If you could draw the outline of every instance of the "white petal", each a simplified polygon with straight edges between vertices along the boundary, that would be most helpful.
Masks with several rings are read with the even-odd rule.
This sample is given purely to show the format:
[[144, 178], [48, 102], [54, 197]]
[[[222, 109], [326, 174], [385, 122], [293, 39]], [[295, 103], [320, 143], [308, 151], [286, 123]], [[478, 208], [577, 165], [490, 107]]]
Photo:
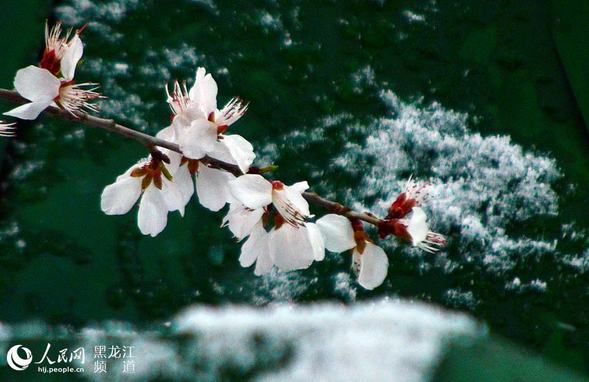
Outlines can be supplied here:
[[170, 173], [173, 177], [178, 170], [179, 170], [183, 155], [173, 151], [163, 148], [158, 148], [161, 152], [169, 158], [170, 162], [171, 163], [166, 163], [164, 164], [166, 168]]
[[208, 153], [213, 150], [217, 141], [217, 127], [212, 123], [203, 119], [198, 119], [200, 120], [193, 121], [189, 127], [181, 129], [179, 133], [178, 142], [183, 153], [187, 158], [196, 159], [201, 159]]
[[157, 138], [173, 142], [175, 142], [175, 130], [173, 125], [171, 125], [166, 127], [159, 131], [156, 135]]
[[238, 240], [240, 241], [251, 233], [256, 224], [260, 222], [264, 213], [264, 209], [260, 208], [255, 210], [249, 209], [240, 204], [231, 203], [230, 210], [224, 219], [223, 226], [227, 225], [229, 229]]
[[[358, 278], [359, 284], [365, 288], [370, 290], [375, 288], [382, 284], [385, 279], [388, 272], [388, 259], [385, 252], [378, 246], [371, 243], [367, 243], [364, 252], [359, 255], [360, 261], [360, 268]], [[354, 256], [358, 256], [356, 250], [354, 250]]]
[[209, 114], [201, 108], [201, 106], [198, 102], [189, 101], [189, 102], [186, 109], [182, 114], [186, 120], [191, 121], [197, 120], [200, 119], [208, 120], [209, 116]]
[[265, 231], [261, 222], [259, 222], [254, 229], [251, 234], [246, 241], [242, 244], [239, 260], [240, 265], [245, 268], [251, 266], [256, 260], [258, 256], [259, 252], [258, 246], [264, 247], [263, 246], [267, 245], [268, 241], [261, 240], [262, 236], [261, 230]]
[[307, 181], [302, 181], [293, 184], [289, 186], [290, 189], [299, 193], [303, 193], [305, 191], [309, 188], [309, 185]]
[[272, 264], [269, 253], [269, 235], [265, 230], [261, 221], [255, 227], [247, 241], [242, 246], [239, 261], [242, 267], [249, 267], [256, 261], [256, 267], [255, 274], [258, 275], [269, 272], [272, 268]]
[[315, 261], [322, 261], [325, 256], [325, 246], [323, 237], [319, 229], [316, 224], [312, 223], [306, 223], [306, 227], [308, 231], [310, 243], [313, 250], [313, 256]]
[[158, 235], [164, 229], [167, 224], [168, 207], [165, 202], [159, 189], [158, 189], [152, 185], [145, 190], [140, 202], [138, 216], [138, 225], [142, 234], [154, 237]]
[[175, 182], [171, 182], [162, 176], [162, 189], [160, 190], [163, 199], [169, 211], [179, 211], [182, 217], [184, 215], [186, 203], [185, 198], [183, 194], [178, 186]]
[[202, 163], [200, 164], [196, 179], [196, 188], [199, 201], [203, 206], [213, 211], [219, 211], [230, 200], [231, 194], [229, 188], [229, 182], [235, 179], [234, 175], [226, 171], [210, 168]]
[[269, 252], [264, 252], [259, 255], [259, 256], [256, 262], [254, 273], [257, 276], [262, 276], [270, 273], [273, 267], [272, 259], [271, 258], [269, 254]]
[[18, 70], [15, 77], [14, 84], [16, 91], [23, 97], [34, 102], [44, 102], [51, 101], [59, 95], [60, 80], [47, 70], [32, 65], [25, 68]]
[[182, 200], [185, 206], [189, 202], [193, 194], [195, 189], [195, 185], [187, 165], [185, 163], [177, 170], [173, 177], [173, 182], [176, 184], [182, 195]]
[[253, 148], [252, 144], [240, 135], [232, 134], [234, 135], [224, 135], [222, 141], [228, 149], [232, 158], [234, 159], [234, 161], [243, 173], [247, 173], [256, 156]]
[[[273, 263], [270, 255], [269, 248], [269, 242], [265, 249], [267, 250], [260, 252], [256, 261], [256, 265], [254, 271], [254, 275], [259, 276], [264, 275], [270, 273], [273, 267]], [[269, 240], [269, 236], [268, 238], [267, 240]]]
[[65, 52], [61, 61], [61, 72], [65, 80], [70, 81], [74, 78], [76, 67], [83, 54], [83, 44], [77, 33], [70, 42], [68, 48], [66, 48]]
[[311, 216], [309, 212], [309, 205], [299, 192], [291, 189], [287, 186], [281, 189], [273, 189], [272, 194], [272, 202], [278, 213], [291, 225], [299, 225], [303, 224], [306, 218]]
[[189, 97], [191, 100], [195, 100], [199, 96], [200, 90], [200, 85], [204, 78], [206, 74], [206, 69], [203, 67], [198, 67], [196, 71], [195, 77], [195, 81], [193, 85], [189, 91]]
[[240, 202], [248, 208], [255, 209], [264, 207], [272, 203], [272, 186], [270, 182], [260, 175], [256, 174], [248, 174], [241, 176], [230, 182], [230, 186], [231, 194]]
[[253, 147], [247, 140], [239, 135], [232, 134], [234, 135], [222, 135], [220, 140], [217, 143], [215, 148], [208, 154], [213, 158], [229, 163], [237, 165], [243, 173], [247, 173], [256, 156], [254, 152]]
[[122, 174], [120, 175], [116, 178], [116, 182], [123, 180], [129, 177], [131, 173], [135, 168], [140, 167], [147, 161], [147, 158], [142, 158], [142, 159], [132, 166]]
[[429, 231], [428, 225], [426, 221], [427, 217], [425, 213], [422, 209], [418, 207], [414, 207], [408, 221], [407, 231], [411, 236], [413, 245], [416, 245], [425, 240]]
[[308, 268], [314, 260], [314, 250], [310, 241], [309, 234], [305, 226], [295, 227], [288, 224], [284, 224], [279, 228], [272, 232], [270, 239], [270, 255], [273, 262], [280, 270], [285, 271]]
[[[185, 111], [184, 113], [179, 114], [174, 117], [170, 126], [174, 130], [173, 134], [175, 143], [181, 134], [183, 129], [190, 127], [192, 121], [199, 119], [207, 119], [203, 116], [200, 118], [190, 118]], [[165, 139], [172, 134], [168, 129], [169, 128], [165, 128], [157, 134], [159, 135], [160, 133], [163, 134], [160, 138]]]
[[119, 215], [126, 214], [135, 204], [141, 193], [141, 179], [128, 176], [126, 177], [119, 177], [116, 182], [107, 186], [103, 191], [101, 197], [101, 210], [108, 215]]
[[205, 68], [199, 67], [196, 73], [195, 83], [189, 92], [189, 98], [194, 101], [200, 104], [201, 108], [207, 115], [216, 110], [217, 104], [216, 100], [218, 89], [217, 85], [211, 74], [205, 74], [206, 72]]
[[[176, 171], [177, 171], [181, 163], [182, 155], [176, 152], [160, 147], [157, 148], [170, 159], [170, 163], [165, 165], [167, 168], [173, 176]], [[162, 139], [170, 142], [177, 143], [177, 139], [175, 129], [172, 125], [166, 127], [161, 130], [156, 134], [156, 138]]]
[[41, 112], [43, 112], [53, 101], [46, 101], [42, 102], [33, 102], [22, 105], [2, 114], [25, 120], [33, 120], [37, 118]]
[[215, 144], [214, 148], [207, 154], [212, 158], [228, 163], [232, 164], [237, 165], [237, 163], [233, 157], [229, 149], [225, 143], [223, 139], [219, 139]]
[[354, 237], [354, 232], [350, 220], [342, 215], [332, 214], [328, 214], [317, 220], [316, 223], [324, 237], [326, 247], [329, 251], [339, 253], [354, 248], [356, 244]]
[[306, 217], [310, 217], [309, 205], [302, 195], [302, 192], [308, 188], [308, 184], [304, 189], [299, 185], [303, 183], [305, 184], [308, 182], [299, 182], [292, 186], [285, 186], [284, 191], [286, 196], [289, 201], [300, 213]]

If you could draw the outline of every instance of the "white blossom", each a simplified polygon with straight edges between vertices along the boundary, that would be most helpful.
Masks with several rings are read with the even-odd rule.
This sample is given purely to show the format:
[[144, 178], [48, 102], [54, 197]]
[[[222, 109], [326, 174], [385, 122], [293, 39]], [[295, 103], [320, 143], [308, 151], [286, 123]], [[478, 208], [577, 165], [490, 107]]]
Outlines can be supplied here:
[[229, 182], [236, 177], [232, 174], [223, 170], [212, 168], [204, 164], [194, 160], [188, 160], [181, 164], [174, 176], [175, 181], [182, 192], [183, 196], [183, 200], [187, 203], [193, 194], [196, 186], [196, 191], [199, 203], [206, 208], [212, 211], [218, 211], [223, 208], [231, 196], [229, 189]]
[[253, 272], [257, 275], [267, 274], [275, 266], [283, 271], [288, 271], [307, 268], [315, 261], [324, 260], [325, 250], [323, 239], [315, 223], [308, 223], [297, 227], [287, 224], [272, 228], [268, 233], [265, 228], [261, 218], [253, 227], [247, 239], [242, 246], [239, 262], [244, 267], [249, 267], [255, 262], [256, 266]]
[[[279, 181], [270, 182], [260, 175], [248, 174], [237, 178], [230, 182], [230, 190], [235, 200], [230, 203], [230, 209], [222, 225], [227, 225], [239, 241], [248, 236], [250, 236], [243, 245], [239, 262], [244, 266], [248, 266], [256, 262], [255, 274], [267, 273], [273, 264], [283, 271], [308, 268], [313, 261], [323, 261], [325, 250], [322, 237], [316, 224], [304, 221], [311, 216], [307, 202], [301, 194], [308, 188], [307, 182], [301, 182], [288, 186]], [[275, 211], [273, 226], [268, 232], [264, 225], [273, 207]]]
[[242, 246], [239, 260], [241, 267], [248, 267], [255, 263], [254, 274], [258, 276], [269, 273], [271, 270], [274, 264], [270, 254], [270, 239], [271, 233], [266, 231], [261, 220], [259, 220], [254, 226], [248, 238]]
[[367, 289], [373, 289], [382, 284], [385, 279], [388, 272], [388, 259], [384, 250], [370, 241], [364, 231], [355, 231], [349, 219], [343, 216], [334, 214], [328, 214], [317, 220], [316, 223], [323, 236], [326, 248], [330, 251], [338, 253], [346, 251], [351, 249], [353, 269], [358, 276], [358, 281], [361, 286]]
[[172, 181], [168, 168], [161, 161], [149, 158], [133, 166], [117, 178], [115, 182], [104, 189], [101, 198], [101, 209], [108, 215], [123, 215], [130, 211], [140, 197], [138, 216], [138, 226], [142, 234], [155, 237], [166, 227], [168, 212], [178, 210], [183, 217], [185, 205], [182, 194], [176, 183]]
[[296, 183], [290, 186], [285, 185], [279, 181], [270, 182], [262, 176], [257, 174], [247, 174], [237, 178], [230, 183], [232, 196], [246, 207], [254, 210], [265, 207], [272, 204], [277, 211], [288, 224], [295, 226], [304, 225], [305, 219], [312, 216], [309, 211], [309, 205], [301, 194], [309, 187], [306, 181]]
[[223, 218], [222, 227], [228, 227], [238, 241], [242, 240], [252, 232], [257, 223], [261, 222], [265, 212], [265, 208], [252, 209], [245, 206], [238, 201], [234, 200], [230, 202], [229, 213]]
[[[190, 159], [176, 152], [167, 151], [166, 153], [173, 165], [170, 167], [178, 169], [173, 173], [174, 181], [182, 193], [183, 201], [185, 205], [189, 202], [196, 189], [198, 200], [202, 206], [212, 211], [218, 211], [224, 207], [227, 202], [231, 199], [231, 194], [229, 188], [229, 182], [236, 177], [229, 172], [221, 169], [213, 168], [195, 159]], [[158, 132], [157, 137], [171, 142], [177, 142], [176, 133], [173, 127], [170, 126]]]
[[298, 226], [287, 224], [283, 224], [272, 231], [269, 237], [269, 245], [270, 257], [275, 265], [281, 270], [286, 271], [309, 268], [313, 261], [320, 261], [324, 259], [325, 249], [323, 238], [315, 223], [306, 223]]
[[418, 247], [423, 250], [433, 253], [437, 252], [441, 247], [445, 245], [446, 241], [444, 236], [429, 230], [429, 225], [427, 222], [427, 216], [421, 207], [413, 207], [407, 218], [398, 220], [399, 222], [405, 229], [413, 245]]
[[186, 85], [175, 82], [171, 92], [166, 88], [168, 96], [168, 102], [174, 115], [172, 126], [174, 127], [180, 149], [187, 158], [194, 159], [200, 159], [208, 155], [214, 158], [228, 163], [237, 165], [243, 173], [247, 172], [255, 157], [252, 144], [239, 135], [229, 135], [225, 133], [229, 126], [237, 121], [247, 111], [247, 105], [237, 98], [231, 99], [221, 110], [217, 109], [217, 99], [218, 87], [211, 74], [207, 74], [205, 68], [199, 67], [196, 72], [195, 81], [191, 89], [187, 90]]
[[62, 25], [59, 21], [50, 30], [46, 22], [45, 29], [45, 47], [42, 58], [40, 62], [39, 67], [47, 70], [56, 76], [60, 75], [67, 81], [71, 81], [74, 77], [76, 67], [83, 54], [83, 44], [80, 37], [80, 33], [85, 29], [85, 26], [77, 31], [70, 40], [71, 30], [70, 28], [63, 37], [62, 34]]
[[92, 83], [77, 84], [73, 81], [76, 67], [83, 54], [83, 44], [79, 36], [79, 30], [68, 42], [69, 32], [65, 37], [61, 38], [61, 27], [59, 23], [50, 33], [46, 28], [46, 48], [39, 67], [32, 65], [17, 71], [14, 82], [15, 88], [20, 95], [31, 102], [4, 113], [6, 115], [27, 120], [36, 119], [41, 112], [50, 106], [59, 107], [73, 114], [81, 110], [97, 111], [96, 105], [89, 102], [101, 96], [96, 91], [96, 84]]

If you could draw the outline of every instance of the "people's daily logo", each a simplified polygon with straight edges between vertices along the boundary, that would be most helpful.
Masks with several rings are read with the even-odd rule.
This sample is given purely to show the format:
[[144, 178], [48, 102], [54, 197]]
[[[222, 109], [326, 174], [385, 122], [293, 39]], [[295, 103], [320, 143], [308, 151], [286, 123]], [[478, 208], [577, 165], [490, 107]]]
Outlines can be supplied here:
[[[66, 347], [60, 348], [52, 347], [52, 343], [47, 343], [41, 357], [41, 353], [39, 350], [33, 357], [33, 352], [28, 348], [20, 344], [14, 345], [7, 351], [6, 358], [6, 362], [9, 367], [15, 371], [20, 372], [28, 369], [32, 363], [36, 368], [36, 372], [46, 374], [86, 373], [86, 348], [82, 346], [76, 347]], [[101, 344], [93, 347], [93, 351], [88, 355], [94, 364], [92, 370], [94, 374], [104, 373], [108, 373], [110, 367], [118, 373], [125, 374], [135, 374], [135, 364], [134, 345], [129, 346], [125, 345], [111, 344], [110, 346], [105, 344]]]
[[[32, 352], [27, 348], [19, 344], [12, 347], [8, 350], [6, 358], [8, 366], [17, 371], [22, 371], [28, 368], [31, 363], [33, 359]], [[20, 354], [18, 353], [20, 349]]]

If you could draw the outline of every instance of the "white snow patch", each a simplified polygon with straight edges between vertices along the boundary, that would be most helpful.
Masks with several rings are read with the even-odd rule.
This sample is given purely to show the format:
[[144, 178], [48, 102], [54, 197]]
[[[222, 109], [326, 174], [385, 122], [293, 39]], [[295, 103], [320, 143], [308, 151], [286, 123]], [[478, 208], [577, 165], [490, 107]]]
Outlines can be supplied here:
[[426, 305], [403, 302], [384, 301], [379, 303], [367, 303], [346, 307], [341, 305], [325, 304], [305, 307], [281, 305], [263, 309], [240, 307], [231, 307], [215, 310], [199, 307], [189, 309], [177, 318], [175, 326], [179, 333], [195, 335], [194, 348], [214, 356], [206, 362], [212, 373], [216, 373], [215, 368], [229, 364], [238, 369], [247, 370], [256, 363], [255, 349], [260, 347], [277, 352], [287, 352], [291, 354], [284, 368], [263, 373], [257, 380], [266, 381], [305, 381], [312, 380], [333, 381], [356, 380], [379, 381], [423, 381], [427, 380], [447, 340], [455, 335], [474, 335], [477, 331], [477, 325], [466, 316], [444, 312]]
[[[80, 376], [96, 381], [126, 380], [139, 381], [156, 379], [169, 380], [219, 380], [240, 378], [245, 375], [259, 381], [344, 381], [348, 380], [418, 382], [429, 380], [433, 371], [449, 342], [458, 338], [477, 338], [486, 334], [486, 328], [463, 314], [453, 313], [422, 303], [386, 299], [376, 302], [362, 303], [351, 306], [329, 303], [319, 303], [305, 306], [295, 305], [277, 305], [260, 308], [238, 305], [219, 307], [193, 306], [178, 314], [171, 322], [165, 321], [153, 328], [139, 329], [128, 323], [109, 321], [75, 331], [69, 328], [36, 322], [14, 325], [0, 324], [0, 351], [5, 351], [17, 339], [63, 344], [53, 349], [84, 347], [86, 355], [85, 365], [78, 363], [72, 365], [78, 367], [85, 366], [86, 372]], [[92, 357], [96, 345], [133, 346], [132, 354], [136, 373], [123, 374], [123, 365], [128, 359], [108, 359], [108, 375], [92, 373]]]
[[[390, 90], [381, 94], [392, 115], [380, 119], [368, 126], [353, 124], [347, 125], [342, 133], [347, 135], [360, 132], [366, 137], [363, 143], [348, 143], [343, 152], [334, 159], [335, 166], [343, 171], [350, 171], [360, 179], [359, 187], [349, 191], [347, 199], [360, 210], [370, 210], [378, 215], [385, 215], [385, 207], [396, 198], [408, 176], [430, 181], [432, 196], [426, 208], [430, 212], [432, 229], [442, 233], [450, 233], [450, 243], [457, 245], [460, 252], [482, 263], [489, 272], [501, 273], [512, 269], [517, 256], [538, 256], [555, 250], [556, 241], [532, 236], [511, 237], [507, 228], [512, 224], [543, 215], [555, 215], [558, 210], [558, 196], [551, 186], [561, 175], [553, 159], [525, 151], [505, 136], [483, 136], [468, 130], [468, 115], [447, 110], [437, 103], [429, 105], [403, 103]], [[372, 205], [363, 205], [368, 198], [377, 199]], [[390, 247], [397, 245], [391, 242]]]

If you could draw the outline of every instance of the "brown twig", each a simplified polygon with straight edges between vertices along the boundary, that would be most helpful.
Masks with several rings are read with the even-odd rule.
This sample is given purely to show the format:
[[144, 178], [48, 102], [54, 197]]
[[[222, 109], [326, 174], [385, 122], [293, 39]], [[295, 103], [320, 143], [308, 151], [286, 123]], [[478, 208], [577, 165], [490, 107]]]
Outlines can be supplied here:
[[[107, 130], [137, 141], [149, 148], [156, 146], [168, 149], [181, 154], [182, 152], [177, 144], [134, 130], [117, 123], [112, 119], [106, 119], [98, 117], [82, 112], [78, 112], [74, 115], [66, 111], [59, 108], [50, 106], [44, 112], [46, 115], [72, 121], [91, 127]], [[383, 220], [370, 214], [355, 211], [339, 203], [324, 198], [313, 192], [304, 192], [303, 195], [308, 202], [321, 206], [330, 212], [346, 216], [351, 219], [358, 219], [377, 226]], [[237, 176], [242, 175], [241, 171], [236, 165], [230, 164], [210, 157], [206, 157], [200, 160], [212, 167], [225, 170]], [[15, 90], [0, 89], [0, 98], [18, 104], [23, 104], [29, 101], [20, 96]]]

